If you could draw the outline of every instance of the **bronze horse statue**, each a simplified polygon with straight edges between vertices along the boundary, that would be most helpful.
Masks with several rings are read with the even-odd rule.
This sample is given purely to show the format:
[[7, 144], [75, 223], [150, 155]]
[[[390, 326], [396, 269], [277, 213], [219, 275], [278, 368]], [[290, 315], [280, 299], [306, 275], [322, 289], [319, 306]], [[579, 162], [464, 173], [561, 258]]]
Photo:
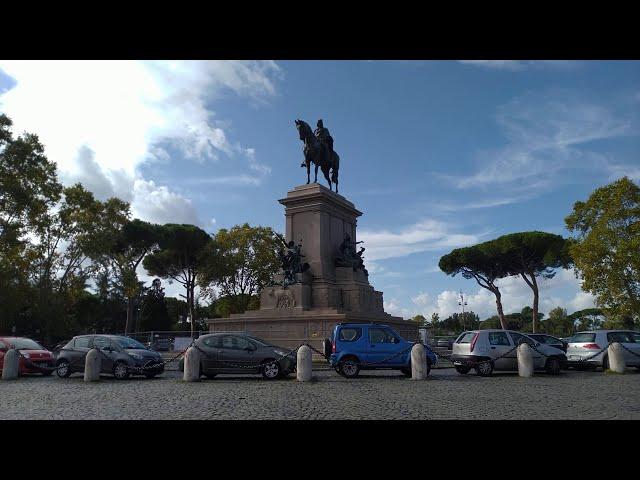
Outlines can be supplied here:
[[314, 183], [317, 183], [318, 168], [320, 167], [326, 180], [329, 184], [331, 191], [333, 182], [336, 186], [336, 193], [338, 193], [338, 185], [339, 155], [334, 151], [329, 151], [329, 148], [315, 136], [310, 126], [305, 122], [301, 120], [294, 120], [299, 133], [299, 137], [304, 143], [303, 151], [307, 170], [307, 184], [310, 184], [310, 166], [313, 162], [315, 166], [315, 178]]

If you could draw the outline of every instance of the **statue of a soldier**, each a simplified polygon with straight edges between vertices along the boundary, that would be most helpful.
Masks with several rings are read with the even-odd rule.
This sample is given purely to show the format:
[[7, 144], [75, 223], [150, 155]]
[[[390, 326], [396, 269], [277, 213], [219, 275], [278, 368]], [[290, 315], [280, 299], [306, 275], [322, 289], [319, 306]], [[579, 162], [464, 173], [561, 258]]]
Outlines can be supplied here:
[[317, 127], [314, 134], [323, 145], [325, 145], [326, 151], [326, 160], [330, 165], [333, 153], [333, 145], [334, 141], [328, 129], [324, 127], [322, 118], [317, 121]]
[[356, 252], [356, 245], [363, 243], [362, 241], [358, 242], [352, 242], [350, 235], [347, 234], [339, 247], [340, 256], [335, 261], [336, 266], [351, 266], [354, 270], [354, 271], [361, 268], [364, 269], [364, 264], [361, 256], [364, 249], [361, 249], [360, 253]]

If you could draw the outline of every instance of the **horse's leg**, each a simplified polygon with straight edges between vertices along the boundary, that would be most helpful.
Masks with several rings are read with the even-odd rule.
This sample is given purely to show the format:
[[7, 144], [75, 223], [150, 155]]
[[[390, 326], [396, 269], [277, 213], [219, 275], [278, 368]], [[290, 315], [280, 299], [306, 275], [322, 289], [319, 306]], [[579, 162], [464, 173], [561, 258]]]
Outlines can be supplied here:
[[317, 163], [315, 166], [315, 178], [314, 183], [317, 183], [317, 179], [318, 169], [319, 167]]
[[308, 177], [307, 184], [311, 183], [310, 182], [310, 162], [307, 158], [306, 161], [307, 177]]

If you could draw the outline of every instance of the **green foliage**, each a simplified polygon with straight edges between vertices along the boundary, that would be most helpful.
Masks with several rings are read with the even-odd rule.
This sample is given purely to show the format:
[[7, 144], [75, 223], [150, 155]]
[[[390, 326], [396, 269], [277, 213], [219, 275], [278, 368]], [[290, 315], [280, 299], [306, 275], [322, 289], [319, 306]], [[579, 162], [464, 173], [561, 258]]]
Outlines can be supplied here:
[[482, 287], [492, 292], [496, 298], [496, 305], [502, 328], [506, 328], [504, 321], [504, 315], [501, 300], [501, 293], [495, 282], [499, 279], [510, 275], [509, 260], [499, 242], [494, 240], [468, 247], [457, 249], [442, 257], [439, 262], [439, 268], [445, 273], [452, 276], [459, 274], [468, 279], [473, 278]]
[[172, 323], [168, 312], [164, 289], [160, 279], [154, 279], [151, 287], [146, 292], [141, 302], [140, 321], [139, 330], [146, 331], [166, 331], [171, 329]]
[[539, 290], [536, 277], [541, 277], [549, 279], [554, 277], [558, 268], [568, 268], [571, 264], [571, 258], [568, 252], [568, 243], [562, 236], [538, 231], [511, 233], [500, 237], [495, 241], [502, 253], [502, 258], [508, 262], [506, 266], [510, 275], [520, 276], [533, 291], [533, 306], [531, 310], [532, 332], [536, 332], [539, 300]]
[[[504, 321], [506, 329], [525, 332], [532, 332], [532, 308], [526, 305], [520, 312], [516, 312], [505, 315]], [[479, 329], [491, 329], [502, 328], [498, 316], [493, 316], [479, 323]], [[536, 319], [539, 323], [545, 315], [541, 313], [538, 313]]]
[[465, 330], [478, 329], [480, 324], [479, 316], [472, 311], [463, 313], [455, 313], [444, 319], [440, 320], [437, 314], [432, 315], [432, 319], [428, 326], [432, 335], [451, 335], [458, 334]]
[[626, 177], [610, 184], [595, 190], [585, 202], [579, 201], [574, 204], [573, 211], [565, 220], [568, 230], [574, 234], [574, 239], [569, 248], [582, 282], [582, 289], [596, 295], [597, 303], [615, 321], [637, 326], [640, 324], [640, 187]]
[[203, 267], [199, 273], [198, 283], [206, 296], [213, 299], [218, 291], [221, 297], [229, 297], [230, 306], [221, 307], [221, 312], [241, 313], [251, 308], [251, 300], [270, 280], [272, 276], [280, 267], [277, 254], [280, 243], [273, 230], [269, 227], [252, 227], [246, 223], [242, 225], [237, 225], [230, 229], [220, 229], [216, 234], [213, 241], [205, 249]]

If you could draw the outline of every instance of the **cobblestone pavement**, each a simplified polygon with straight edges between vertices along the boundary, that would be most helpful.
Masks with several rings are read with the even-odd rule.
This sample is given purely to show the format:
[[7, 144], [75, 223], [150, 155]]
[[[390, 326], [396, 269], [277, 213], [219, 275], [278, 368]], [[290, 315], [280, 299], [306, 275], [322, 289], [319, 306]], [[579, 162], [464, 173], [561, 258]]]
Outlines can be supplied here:
[[22, 377], [15, 381], [0, 381], [0, 419], [640, 419], [640, 371], [628, 370], [626, 375], [610, 375], [597, 372], [567, 371], [556, 377], [542, 374], [526, 379], [510, 373], [498, 373], [489, 378], [458, 374], [451, 368], [433, 370], [427, 381], [413, 381], [394, 371], [362, 372], [358, 379], [348, 380], [329, 370], [315, 371], [312, 383], [298, 383], [293, 374], [287, 379], [269, 382], [258, 376], [221, 375], [212, 380], [190, 383], [182, 382], [180, 372], [168, 371], [156, 379], [134, 378], [121, 382], [107, 376], [97, 383], [85, 383], [81, 375], [76, 374], [67, 379], [40, 376]]

